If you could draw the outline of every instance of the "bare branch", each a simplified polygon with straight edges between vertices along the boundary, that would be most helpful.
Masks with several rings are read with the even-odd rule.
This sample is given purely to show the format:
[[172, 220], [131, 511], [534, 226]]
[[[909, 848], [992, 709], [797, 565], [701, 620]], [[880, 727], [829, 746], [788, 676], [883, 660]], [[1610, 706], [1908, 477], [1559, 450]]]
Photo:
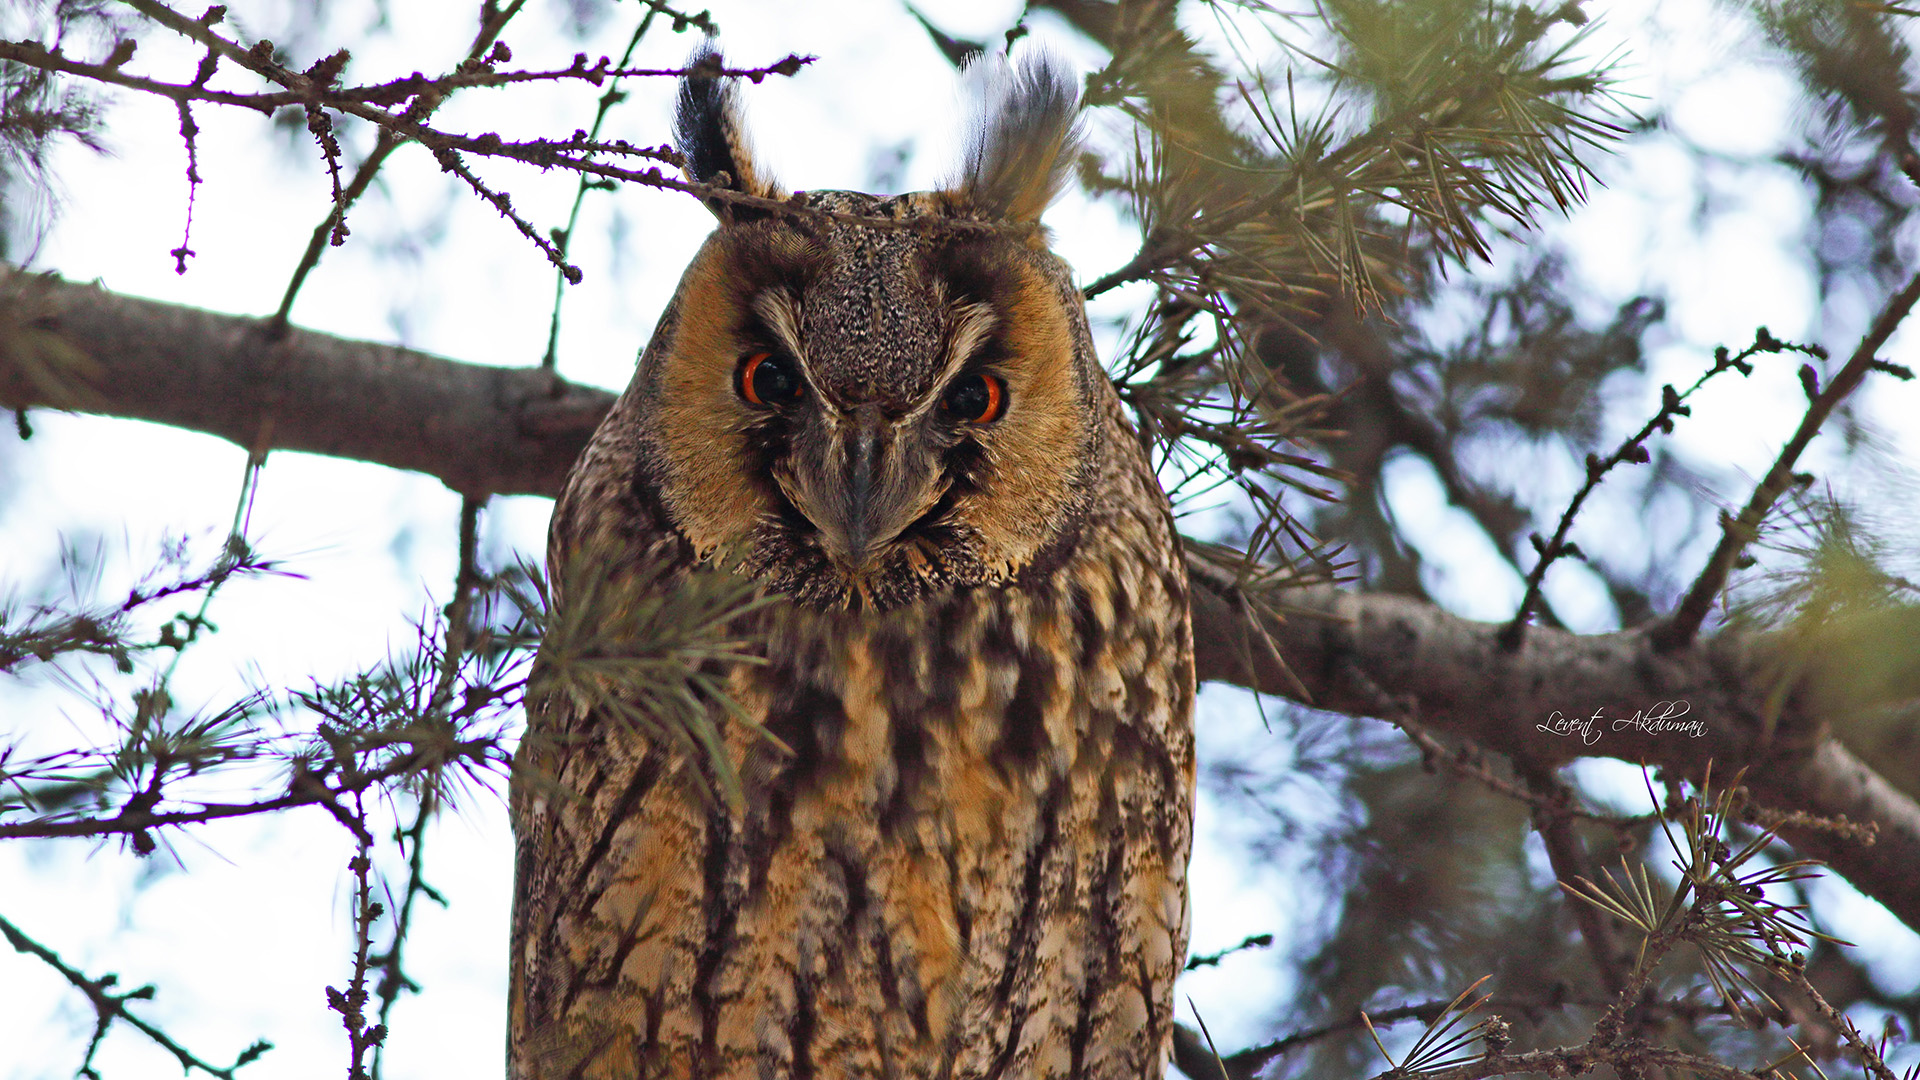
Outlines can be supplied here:
[[1714, 365], [1683, 392], [1675, 392], [1671, 385], [1662, 386], [1662, 406], [1640, 430], [1626, 439], [1605, 460], [1589, 453], [1586, 462], [1586, 478], [1563, 513], [1552, 538], [1544, 541], [1535, 533], [1532, 537], [1539, 559], [1527, 576], [1524, 597], [1502, 635], [1502, 642], [1513, 648], [1519, 643], [1534, 605], [1540, 600], [1545, 573], [1553, 563], [1563, 556], [1584, 557], [1567, 536], [1586, 499], [1611, 470], [1624, 463], [1644, 464], [1652, 458], [1644, 445], [1656, 430], [1671, 434], [1675, 418], [1691, 415], [1685, 401], [1711, 378], [1732, 368], [1746, 375], [1751, 373], [1750, 357], [1760, 352], [1777, 352], [1789, 347], [1761, 328], [1754, 343], [1735, 356], [1723, 347], [1717, 353]]
[[92, 1059], [106, 1033], [115, 1021], [124, 1022], [170, 1053], [185, 1071], [198, 1070], [221, 1080], [236, 1080], [237, 1071], [273, 1048], [270, 1042], [258, 1040], [241, 1052], [231, 1065], [223, 1067], [210, 1064], [172, 1039], [165, 1031], [126, 1010], [128, 1001], [150, 999], [155, 992], [151, 985], [124, 992], [112, 991], [118, 976], [110, 974], [93, 979], [64, 962], [55, 951], [29, 937], [9, 920], [0, 916], [0, 933], [16, 951], [36, 957], [51, 967], [86, 996], [96, 1012], [96, 1028], [78, 1075], [97, 1076], [92, 1067]]
[[[1920, 299], [1920, 272], [1886, 303], [1849, 360], [1822, 390], [1808, 385], [1810, 404], [1800, 424], [1737, 518], [1723, 518], [1722, 538], [1689, 592], [1666, 622], [1654, 631], [1651, 639], [1662, 652], [1686, 647], [1694, 640], [1741, 553], [1757, 536], [1760, 524], [1775, 503], [1795, 482], [1794, 468], [1802, 452], [1819, 433], [1830, 413], [1860, 385], [1869, 371], [1888, 367], [1875, 356]], [[1811, 369], [1803, 369], [1803, 383]]]
[[[327, 247], [345, 243], [347, 211], [365, 193], [391, 153], [406, 141], [418, 141], [528, 236], [572, 283], [581, 275], [536, 228], [511, 210], [505, 194], [490, 189], [459, 160], [460, 151], [499, 156], [655, 186], [680, 186], [654, 169], [643, 172], [584, 166], [587, 158], [555, 157], [561, 149], [636, 154], [676, 161], [670, 153], [618, 143], [601, 148], [582, 131], [575, 140], [511, 142], [491, 133], [468, 137], [437, 131], [424, 123], [452, 93], [467, 88], [575, 80], [597, 85], [626, 76], [679, 77], [688, 70], [630, 68], [602, 56], [595, 64], [579, 53], [565, 69], [501, 71], [494, 66], [512, 57], [497, 37], [526, 1], [514, 0], [499, 9], [489, 6], [465, 58], [449, 73], [432, 78], [418, 74], [370, 86], [342, 87], [335, 85], [350, 56], [343, 48], [300, 73], [277, 64], [271, 42], [262, 40], [247, 48], [215, 31], [225, 12], [216, 6], [200, 19], [190, 19], [156, 0], [125, 0], [138, 12], [207, 49], [191, 82], [172, 83], [123, 71], [131, 52], [118, 50], [98, 64], [74, 59], [34, 41], [0, 43], [0, 60], [161, 96], [175, 102], [188, 155], [188, 239], [198, 179], [192, 102], [246, 107], [268, 114], [286, 105], [303, 107], [331, 177], [332, 202], [291, 276], [274, 322], [284, 328], [297, 293]], [[375, 145], [344, 186], [340, 178], [341, 148], [329, 110], [370, 122], [378, 129]], [[208, 83], [223, 59], [282, 89], [248, 94], [209, 89]], [[709, 67], [707, 74], [745, 78], [757, 84], [769, 75], [792, 76], [815, 58], [791, 54], [767, 66], [748, 68]], [[711, 25], [704, 15], [689, 16], [651, 2], [652, 12], [669, 14], [676, 27]], [[185, 238], [172, 253], [180, 273], [193, 253]]]
[[385, 1043], [388, 1028], [382, 1023], [368, 1023], [366, 1008], [371, 996], [367, 988], [368, 974], [373, 965], [371, 954], [373, 925], [384, 913], [384, 906], [373, 899], [372, 870], [372, 836], [365, 823], [365, 812], [356, 799], [351, 814], [358, 842], [355, 854], [348, 862], [348, 869], [354, 876], [354, 957], [348, 988], [344, 991], [332, 986], [325, 988], [328, 1007], [340, 1015], [343, 1028], [349, 1036], [348, 1080], [368, 1080], [367, 1055]]
[[[1287, 670], [1302, 680], [1314, 708], [1365, 716], [1379, 715], [1376, 701], [1342, 673], [1357, 667], [1390, 696], [1416, 698], [1424, 725], [1545, 767], [1582, 757], [1607, 756], [1703, 776], [1710, 761], [1722, 769], [1747, 768], [1746, 783], [1757, 802], [1872, 828], [1877, 839], [1868, 845], [1820, 828], [1783, 828], [1782, 835], [1802, 851], [1825, 862], [1909, 924], [1920, 925], [1920, 880], [1903, 868], [1920, 864], [1920, 806], [1827, 735], [1814, 704], [1789, 696], [1769, 734], [1768, 682], [1758, 676], [1762, 640], [1725, 633], [1678, 652], [1660, 652], [1643, 630], [1584, 636], [1538, 627], [1516, 652], [1502, 647], [1499, 626], [1460, 618], [1424, 602], [1393, 596], [1360, 594], [1328, 586], [1306, 586], [1274, 597], [1285, 618], [1263, 625], [1286, 660], [1286, 671], [1268, 658], [1230, 600], [1233, 573], [1190, 558], [1197, 672], [1201, 677], [1295, 698]], [[1699, 733], [1655, 730], [1663, 703], [1676, 715], [1699, 721]], [[1590, 721], [1593, 741], [1554, 719]]]
[[[365, 193], [385, 161], [401, 141], [389, 127], [380, 127], [374, 147], [356, 170], [352, 181], [343, 189], [339, 179], [340, 146], [332, 135], [332, 124], [324, 109], [309, 101], [306, 105], [310, 127], [322, 147], [332, 183], [333, 204], [326, 218], [315, 228], [283, 294], [273, 322], [276, 329], [286, 328], [293, 304], [307, 276], [316, 267], [327, 245], [341, 246], [349, 233], [344, 219], [350, 207]], [[499, 33], [521, 8], [525, 0], [516, 0], [505, 9], [493, 12], [493, 18], [484, 18], [460, 70], [470, 72], [486, 69], [481, 57], [492, 55]], [[424, 86], [392, 99], [394, 103], [409, 101], [403, 118], [419, 123], [444, 101], [447, 91], [429, 92]], [[334, 55], [344, 58], [344, 51]]]
[[[54, 816], [0, 824], [0, 839], [82, 837], [140, 834], [166, 828], [284, 811], [306, 806], [321, 806], [339, 819], [346, 813], [341, 802], [391, 781], [411, 778], [436, 765], [463, 760], [482, 766], [504, 766], [506, 754], [498, 739], [484, 737], [458, 741], [447, 747], [436, 745], [430, 750], [400, 753], [380, 766], [337, 777], [330, 783], [326, 772], [298, 772], [285, 795], [243, 803], [195, 803], [178, 810], [159, 810], [139, 804], [140, 798], [110, 816]], [[355, 750], [408, 745], [405, 738], [362, 740]]]
[[[412, 350], [357, 342], [297, 329], [275, 337], [268, 322], [121, 297], [99, 289], [4, 271], [0, 291], [30, 293], [37, 301], [21, 314], [99, 364], [91, 377], [77, 369], [73, 377], [87, 400], [72, 402], [93, 412], [166, 423], [214, 434], [250, 449], [269, 424], [268, 447], [359, 458], [437, 475], [462, 494], [555, 494], [566, 470], [614, 399], [604, 391], [573, 385], [539, 368], [506, 369], [459, 364]], [[69, 399], [0, 356], [0, 404], [15, 408], [70, 405]]]

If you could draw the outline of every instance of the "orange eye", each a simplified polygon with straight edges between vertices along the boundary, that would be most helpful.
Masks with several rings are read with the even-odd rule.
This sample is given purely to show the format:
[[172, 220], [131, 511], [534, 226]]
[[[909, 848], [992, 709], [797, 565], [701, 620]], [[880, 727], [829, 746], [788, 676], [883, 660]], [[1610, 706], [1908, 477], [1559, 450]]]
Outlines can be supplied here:
[[741, 397], [752, 405], [766, 407], [788, 403], [798, 398], [803, 388], [802, 380], [793, 362], [776, 353], [762, 351], [749, 354], [743, 360], [738, 370], [736, 388]]
[[942, 404], [950, 416], [970, 424], [983, 425], [998, 419], [1004, 412], [1007, 394], [1004, 382], [998, 376], [982, 373], [971, 373], [960, 377], [947, 391]]

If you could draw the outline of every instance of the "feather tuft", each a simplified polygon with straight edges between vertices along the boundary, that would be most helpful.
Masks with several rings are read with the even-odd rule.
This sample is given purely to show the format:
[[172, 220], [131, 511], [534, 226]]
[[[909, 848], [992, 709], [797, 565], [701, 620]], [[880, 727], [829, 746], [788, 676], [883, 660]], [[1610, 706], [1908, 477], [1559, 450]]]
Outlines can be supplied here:
[[1019, 223], [1035, 223], [1064, 186], [1080, 140], [1078, 119], [1079, 95], [1074, 78], [1062, 62], [1045, 50], [1026, 50], [1017, 65], [1001, 57], [983, 57], [967, 68], [979, 91], [979, 115], [970, 134], [962, 174], [947, 192], [961, 214]]
[[[703, 42], [689, 58], [680, 85], [674, 125], [675, 141], [684, 159], [686, 176], [695, 183], [714, 184], [762, 198], [782, 198], [785, 191], [757, 165], [746, 130], [737, 78], [720, 74], [725, 68], [723, 56], [711, 40]], [[725, 214], [723, 206], [714, 204], [714, 212]]]

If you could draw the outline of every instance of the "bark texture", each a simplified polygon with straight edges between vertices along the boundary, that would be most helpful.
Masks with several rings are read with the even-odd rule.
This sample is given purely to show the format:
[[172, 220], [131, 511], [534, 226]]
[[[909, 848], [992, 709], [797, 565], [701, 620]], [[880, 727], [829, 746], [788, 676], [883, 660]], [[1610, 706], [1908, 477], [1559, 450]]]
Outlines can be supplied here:
[[[1331, 711], [1392, 719], [1404, 711], [1430, 729], [1547, 767], [1596, 755], [1702, 775], [1709, 761], [1722, 779], [1744, 768], [1749, 790], [1766, 807], [1873, 827], [1872, 844], [1815, 827], [1789, 827], [1783, 834], [1916, 928], [1920, 923], [1920, 805], [1832, 738], [1813, 695], [1790, 691], [1771, 724], [1766, 721], [1769, 686], [1759, 674], [1769, 642], [1725, 633], [1663, 653], [1639, 630], [1583, 636], [1536, 626], [1515, 651], [1501, 647], [1497, 625], [1474, 622], [1404, 597], [1316, 586], [1287, 592], [1281, 618], [1240, 600], [1231, 574], [1190, 553], [1197, 677], [1249, 687]], [[614, 395], [565, 382], [543, 369], [482, 367], [417, 352], [116, 295], [98, 288], [0, 270], [0, 404], [13, 408], [55, 407], [146, 420], [222, 436], [243, 446], [321, 453], [429, 473], [466, 495], [553, 495]], [[1630, 722], [1659, 715], [1672, 702], [1686, 703], [1678, 722], [1698, 721], [1703, 732], [1643, 730]], [[1254, 622], [1260, 622], [1299, 684], [1285, 674]], [[1554, 734], [1554, 716], [1590, 725]]]
[[600, 389], [575, 386], [540, 368], [507, 368], [458, 363], [414, 350], [365, 342], [111, 293], [97, 287], [0, 269], [0, 405], [15, 408], [48, 406], [150, 421], [216, 435], [248, 448], [294, 450], [362, 460], [432, 474], [463, 495], [557, 494], [566, 471], [614, 398]]
[[[1745, 768], [1744, 783], [1758, 802], [1769, 808], [1873, 828], [1871, 845], [1814, 827], [1786, 827], [1781, 834], [1802, 851], [1823, 861], [1912, 926], [1920, 922], [1920, 806], [1831, 737], [1817, 707], [1802, 694], [1789, 694], [1773, 724], [1765, 722], [1770, 685], [1760, 673], [1768, 642], [1727, 634], [1705, 638], [1689, 649], [1663, 653], [1644, 630], [1582, 635], [1534, 626], [1516, 651], [1502, 648], [1499, 625], [1466, 620], [1414, 599], [1316, 586], [1286, 592], [1284, 617], [1258, 616], [1236, 599], [1231, 575], [1190, 555], [1197, 678], [1246, 686], [1335, 712], [1392, 719], [1403, 709], [1423, 726], [1547, 768], [1602, 755], [1702, 778], [1710, 761], [1721, 782]], [[1268, 641], [1308, 693], [1304, 699], [1275, 660]], [[1255, 618], [1264, 624], [1266, 639], [1251, 629]], [[1678, 728], [1658, 731], [1663, 715]], [[1683, 729], [1698, 721], [1700, 734]]]

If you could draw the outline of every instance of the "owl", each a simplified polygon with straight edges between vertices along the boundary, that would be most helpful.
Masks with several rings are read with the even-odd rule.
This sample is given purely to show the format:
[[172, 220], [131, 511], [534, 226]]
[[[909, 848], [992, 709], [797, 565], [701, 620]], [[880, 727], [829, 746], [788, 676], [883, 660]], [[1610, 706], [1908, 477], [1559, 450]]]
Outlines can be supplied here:
[[575, 466], [552, 518], [549, 564], [568, 606], [563, 568], [586, 564], [672, 590], [677, 575], [708, 567], [749, 581], [765, 602], [741, 617], [752, 660], [708, 665], [727, 691], [711, 716], [739, 785], [737, 799], [714, 798], [710, 761], [579, 696], [535, 701], [512, 792], [517, 851], [508, 1068], [514, 1080], [1125, 1078], [1163, 1076], [1173, 1032], [1172, 986], [1185, 956], [1194, 765], [1191, 724], [1194, 678], [1186, 576], [1167, 500], [1095, 352], [1080, 296], [1039, 221], [1073, 157], [1077, 91], [1055, 61], [1032, 55], [991, 81], [960, 175], [943, 190], [888, 196], [841, 191], [785, 192], [751, 155], [734, 82], [692, 74], [682, 81], [675, 129], [690, 179], [709, 185], [718, 226], [688, 267], [626, 389]]

